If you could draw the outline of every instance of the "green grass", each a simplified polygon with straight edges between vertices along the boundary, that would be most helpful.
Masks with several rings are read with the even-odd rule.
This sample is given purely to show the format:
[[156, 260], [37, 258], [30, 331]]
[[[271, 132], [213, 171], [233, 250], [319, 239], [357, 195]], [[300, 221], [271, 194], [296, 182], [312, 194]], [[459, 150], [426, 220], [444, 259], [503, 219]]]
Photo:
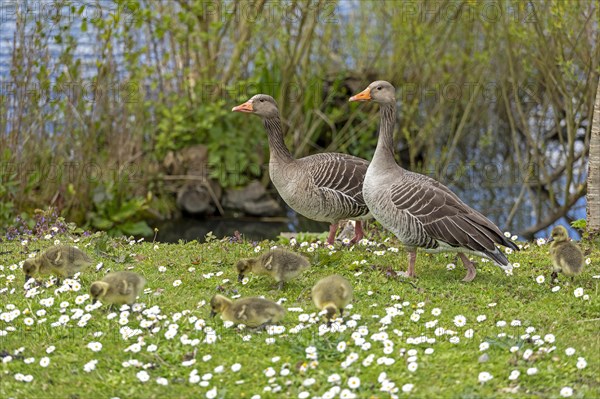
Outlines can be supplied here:
[[[122, 398], [203, 397], [215, 387], [217, 398], [323, 397], [335, 384], [327, 381], [332, 374], [340, 374], [340, 390], [348, 389], [348, 378], [359, 377], [361, 386], [350, 390], [361, 398], [386, 398], [378, 378], [383, 371], [398, 389], [397, 397], [558, 397], [562, 387], [572, 387], [574, 397], [600, 397], [599, 286], [600, 252], [596, 249], [586, 257], [594, 260], [572, 284], [561, 275], [559, 284], [550, 284], [548, 247], [531, 244], [525, 250], [509, 255], [510, 261], [521, 263], [511, 277], [489, 263], [478, 263], [478, 275], [472, 283], [463, 283], [464, 269], [454, 255], [418, 255], [414, 286], [388, 272], [407, 269], [404, 251], [376, 254], [383, 246], [336, 247], [335, 254], [322, 247], [310, 252], [298, 245], [292, 249], [308, 254], [314, 267], [279, 293], [270, 279], [254, 276], [246, 285], [238, 284], [234, 267], [237, 258], [255, 255], [253, 244], [214, 240], [203, 245], [196, 242], [174, 244], [130, 243], [98, 235], [80, 239], [76, 244], [104, 265], [100, 270], [81, 274], [81, 291], [54, 294], [55, 287], [43, 288], [34, 298], [26, 298], [19, 262], [35, 249], [49, 247], [56, 238], [28, 243], [4, 242], [0, 257], [0, 312], [6, 317], [13, 305], [21, 314], [12, 321], [0, 320], [0, 355], [6, 361], [1, 363], [0, 396], [4, 398], [62, 397], [67, 398], [118, 397]], [[138, 299], [147, 309], [158, 305], [161, 314], [151, 327], [140, 327], [140, 322], [147, 317], [132, 311], [127, 325], [142, 334], [124, 340], [119, 332], [119, 316], [110, 319], [106, 306], [88, 311], [84, 310], [89, 301], [77, 306], [75, 298], [86, 293], [90, 283], [109, 270], [133, 270], [147, 277], [146, 292]], [[255, 333], [225, 327], [219, 318], [210, 319], [207, 302], [213, 294], [250, 296], [261, 295], [276, 300], [285, 298], [285, 308], [303, 308], [302, 312], [288, 311], [283, 323], [285, 331], [279, 334]], [[318, 317], [310, 298], [310, 288], [319, 278], [335, 273], [346, 276], [355, 288], [355, 299], [343, 322], [358, 319], [343, 331], [319, 333], [320, 322], [304, 321], [305, 328], [298, 330], [299, 318]], [[91, 315], [85, 326], [78, 326], [78, 320], [69, 320], [65, 326], [50, 326], [62, 315], [71, 315], [76, 307]], [[530, 336], [553, 334], [556, 342], [537, 344], [521, 337], [529, 326], [536, 329]], [[207, 329], [196, 329], [192, 317], [203, 320], [218, 335], [215, 343], [204, 343]], [[372, 335], [385, 330], [394, 350], [384, 355], [384, 344]], [[406, 367], [410, 349], [416, 349], [418, 369], [412, 372]], [[439, 327], [455, 331], [459, 343], [450, 343], [451, 335], [436, 336], [434, 332]], [[145, 368], [123, 363], [132, 359], [145, 367], [150, 379], [142, 383], [136, 375]], [[356, 346], [353, 336], [361, 328], [370, 347]], [[395, 304], [399, 312], [387, 326], [379, 322]], [[179, 325], [175, 338], [165, 339], [168, 323]], [[434, 343], [409, 343], [420, 335], [435, 339]], [[288, 247], [287, 243], [259, 242], [263, 252], [273, 245]], [[456, 315], [464, 315], [467, 324], [458, 328], [453, 321]], [[204, 386], [190, 382], [190, 373], [195, 369]], [[352, 352], [358, 355], [358, 360], [344, 368], [343, 363]], [[489, 372], [494, 378], [484, 383], [478, 382], [480, 372]], [[137, 353], [124, 351], [139, 340], [143, 348]], [[306, 349], [316, 347], [317, 363], [308, 358]], [[33, 376], [32, 382], [16, 381], [17, 373]], [[86, 372], [83, 365], [97, 359], [96, 370]], [[100, 341], [103, 349], [94, 353], [87, 344]], [[582, 287], [588, 299], [574, 296], [575, 288]], [[184, 333], [190, 340], [199, 339], [198, 345], [181, 343]], [[586, 359], [587, 368], [577, 369], [578, 356]], [[55, 297], [53, 306], [42, 306], [40, 300]], [[522, 373], [514, 382], [508, 379], [512, 369]], [[395, 360], [392, 365], [378, 364], [379, 357]], [[415, 385], [409, 395], [401, 390], [406, 383]], [[424, 311], [417, 322], [410, 319], [417, 309]], [[39, 365], [43, 356], [51, 359], [47, 368]], [[539, 348], [556, 347], [551, 353], [540, 353]], [[527, 361], [522, 356], [528, 348], [534, 351]], [[535, 282], [538, 275], [547, 276], [543, 285]], [[340, 341], [347, 343], [344, 353], [337, 350]], [[28, 316], [36, 321], [31, 327], [23, 322]], [[575, 355], [567, 356], [564, 349], [575, 348]], [[489, 349], [480, 351], [480, 343], [489, 342]], [[436, 327], [427, 328], [426, 323], [438, 319]], [[527, 375], [527, 369], [536, 367], [537, 375]], [[72, 243], [72, 238], [61, 236], [61, 243]], [[157, 384], [157, 378], [165, 378], [168, 386]], [[456, 263], [455, 270], [446, 270], [447, 263]], [[233, 372], [230, 366], [240, 363], [240, 371]], [[464, 337], [468, 329], [473, 329], [473, 338]], [[195, 358], [195, 364], [186, 366], [181, 363]], [[70, 302], [61, 314], [60, 302]], [[46, 354], [48, 346], [56, 346], [54, 353]], [[442, 310], [439, 316], [431, 315], [434, 308]], [[154, 353], [147, 350], [150, 344], [158, 347]], [[486, 321], [477, 322], [478, 315], [486, 315]], [[478, 361], [485, 352], [489, 359], [485, 362]], [[36, 314], [41, 308], [47, 312], [43, 317]], [[372, 364], [362, 364], [371, 354]], [[551, 288], [558, 285], [561, 290], [552, 292]], [[389, 240], [385, 246], [398, 245]]]

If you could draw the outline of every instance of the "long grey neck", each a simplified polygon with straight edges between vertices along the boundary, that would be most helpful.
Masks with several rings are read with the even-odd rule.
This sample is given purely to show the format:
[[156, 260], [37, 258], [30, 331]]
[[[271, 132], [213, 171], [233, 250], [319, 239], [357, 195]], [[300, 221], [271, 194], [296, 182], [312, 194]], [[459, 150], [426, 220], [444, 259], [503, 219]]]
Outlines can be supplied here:
[[373, 158], [373, 162], [385, 164], [396, 164], [394, 157], [394, 148], [393, 139], [396, 117], [396, 103], [382, 103], [380, 106], [380, 121], [379, 136], [375, 153]]
[[268, 135], [269, 145], [272, 160], [284, 162], [290, 162], [294, 160], [292, 155], [286, 146], [283, 137], [283, 132], [280, 117], [274, 117], [272, 118], [264, 118], [263, 123]]

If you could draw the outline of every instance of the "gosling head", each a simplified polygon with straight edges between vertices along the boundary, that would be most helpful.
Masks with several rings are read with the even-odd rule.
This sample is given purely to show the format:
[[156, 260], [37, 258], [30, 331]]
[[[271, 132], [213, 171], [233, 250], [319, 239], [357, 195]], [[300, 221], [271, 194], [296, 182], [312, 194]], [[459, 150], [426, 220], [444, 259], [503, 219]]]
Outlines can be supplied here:
[[379, 103], [396, 103], [395, 94], [395, 89], [393, 85], [386, 81], [375, 81], [370, 84], [366, 89], [359, 93], [353, 96], [349, 100], [350, 102], [359, 101], [373, 101]]
[[238, 282], [242, 282], [243, 279], [247, 273], [252, 272], [255, 261], [254, 259], [242, 259], [237, 263], [236, 267], [238, 272]]
[[28, 281], [29, 279], [38, 275], [40, 269], [41, 263], [40, 258], [39, 260], [38, 257], [37, 257], [26, 259], [23, 265], [23, 271], [25, 275], [25, 281]]
[[328, 305], [324, 308], [325, 312], [325, 315], [324, 315], [327, 321], [327, 325], [329, 326], [332, 324], [332, 320], [334, 319], [337, 312], [337, 310], [336, 306], [332, 305]]
[[213, 317], [218, 313], [222, 313], [226, 308], [230, 306], [231, 302], [229, 299], [221, 295], [217, 294], [212, 297], [210, 302], [211, 308], [210, 316]]
[[244, 103], [232, 108], [233, 112], [253, 113], [263, 118], [272, 118], [277, 117], [279, 113], [277, 105], [275, 101], [271, 96], [264, 94], [257, 94]]
[[90, 292], [92, 299], [92, 303], [94, 304], [101, 298], [105, 296], [108, 290], [109, 286], [109, 284], [105, 282], [101, 281], [97, 281], [93, 283], [92, 283], [90, 287]]
[[569, 241], [569, 236], [567, 231], [565, 227], [563, 226], [558, 226], [554, 227], [551, 233], [551, 238], [547, 241], [550, 242], [560, 242]]

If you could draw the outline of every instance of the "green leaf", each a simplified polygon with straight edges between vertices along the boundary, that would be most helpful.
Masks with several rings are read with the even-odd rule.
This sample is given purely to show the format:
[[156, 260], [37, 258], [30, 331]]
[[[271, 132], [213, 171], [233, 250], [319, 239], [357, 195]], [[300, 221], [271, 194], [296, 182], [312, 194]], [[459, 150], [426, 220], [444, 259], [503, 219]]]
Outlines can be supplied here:
[[153, 231], [148, 225], [145, 221], [141, 221], [137, 222], [128, 222], [123, 224], [118, 227], [124, 233], [128, 235], [141, 236], [151, 236], [153, 233]]
[[114, 226], [113, 222], [107, 219], [99, 217], [94, 217], [92, 220], [92, 225], [96, 228], [102, 230], [107, 230], [113, 227]]

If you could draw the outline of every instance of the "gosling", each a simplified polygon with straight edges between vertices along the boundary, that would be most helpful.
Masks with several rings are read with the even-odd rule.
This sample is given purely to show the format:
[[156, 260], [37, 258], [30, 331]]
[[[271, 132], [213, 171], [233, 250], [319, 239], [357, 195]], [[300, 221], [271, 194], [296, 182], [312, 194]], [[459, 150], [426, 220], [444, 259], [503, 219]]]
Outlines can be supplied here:
[[242, 298], [234, 302], [228, 298], [218, 294], [211, 298], [211, 318], [220, 312], [222, 320], [230, 321], [236, 324], [243, 324], [251, 328], [264, 329], [267, 325], [281, 321], [285, 315], [285, 309], [278, 304], [269, 300], [257, 297]]
[[72, 277], [76, 273], [84, 269], [92, 264], [93, 260], [84, 252], [74, 247], [61, 245], [51, 247], [44, 252], [26, 260], [23, 265], [23, 269], [26, 281], [33, 277], [44, 275], [52, 274], [57, 277], [57, 284], [60, 285], [62, 278]]
[[146, 282], [145, 278], [138, 274], [133, 272], [123, 271], [108, 273], [102, 280], [93, 282], [90, 287], [90, 293], [94, 304], [100, 299], [104, 302], [111, 304], [126, 304], [130, 305], [135, 303], [137, 297], [143, 289]]
[[348, 280], [341, 276], [337, 275], [332, 275], [319, 280], [312, 289], [311, 295], [314, 303], [318, 309], [327, 311], [325, 315], [329, 326], [339, 310], [340, 316], [343, 316], [344, 307], [352, 301], [353, 297], [353, 289]]
[[573, 281], [574, 277], [582, 272], [584, 261], [584, 257], [580, 248], [574, 243], [569, 240], [568, 232], [564, 226], [556, 226], [551, 233], [551, 237], [548, 241], [551, 243], [550, 248], [550, 252], [553, 263], [553, 272], [551, 276], [552, 282], [558, 277], [558, 272], [562, 272], [567, 276], [571, 276]]
[[257, 257], [253, 258], [242, 259], [237, 263], [238, 279], [241, 283], [246, 273], [254, 273], [258, 275], [268, 275], [274, 279], [278, 284], [278, 290], [283, 289], [284, 283], [292, 279], [310, 267], [309, 261], [304, 257], [298, 254], [281, 249], [275, 249], [267, 252]]

